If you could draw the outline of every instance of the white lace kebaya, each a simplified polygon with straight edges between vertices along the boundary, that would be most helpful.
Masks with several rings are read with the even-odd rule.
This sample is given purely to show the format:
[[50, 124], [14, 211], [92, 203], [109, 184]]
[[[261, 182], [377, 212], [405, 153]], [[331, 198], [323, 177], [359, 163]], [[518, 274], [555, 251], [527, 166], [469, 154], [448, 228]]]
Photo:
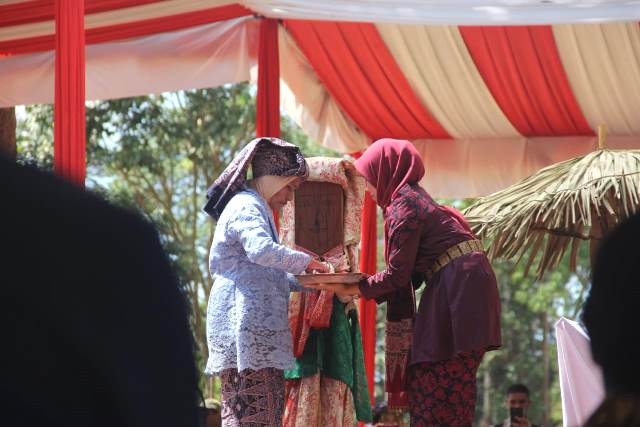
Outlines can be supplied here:
[[251, 189], [245, 189], [232, 197], [219, 218], [212, 243], [209, 260], [210, 272], [214, 280], [207, 311], [207, 335], [209, 355], [205, 373], [215, 375], [228, 368], [236, 368], [239, 372], [248, 369], [258, 370], [264, 368], [290, 369], [294, 367], [291, 335], [288, 323], [288, 306], [289, 292], [302, 290], [293, 275], [302, 273], [311, 260], [310, 255], [287, 248], [279, 243], [271, 210], [264, 199]]

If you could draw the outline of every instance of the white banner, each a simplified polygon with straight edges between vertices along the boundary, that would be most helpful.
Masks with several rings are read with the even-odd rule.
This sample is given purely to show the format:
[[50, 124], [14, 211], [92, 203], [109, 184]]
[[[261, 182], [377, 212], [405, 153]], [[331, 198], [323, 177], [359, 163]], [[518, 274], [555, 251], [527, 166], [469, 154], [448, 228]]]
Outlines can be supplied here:
[[602, 376], [600, 369], [592, 359], [588, 335], [577, 322], [561, 317], [555, 325], [556, 333], [560, 381], [564, 427], [577, 427], [582, 426], [604, 398], [604, 388]]

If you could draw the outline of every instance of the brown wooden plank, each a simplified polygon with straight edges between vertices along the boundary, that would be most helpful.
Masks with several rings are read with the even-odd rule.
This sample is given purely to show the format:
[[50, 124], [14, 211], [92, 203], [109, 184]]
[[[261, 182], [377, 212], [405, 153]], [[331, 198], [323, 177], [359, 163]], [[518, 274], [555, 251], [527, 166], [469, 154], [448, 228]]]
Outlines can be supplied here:
[[342, 188], [336, 184], [321, 182], [304, 182], [295, 193], [295, 240], [297, 245], [321, 255], [338, 245], [343, 243], [344, 235], [343, 223], [344, 195]]

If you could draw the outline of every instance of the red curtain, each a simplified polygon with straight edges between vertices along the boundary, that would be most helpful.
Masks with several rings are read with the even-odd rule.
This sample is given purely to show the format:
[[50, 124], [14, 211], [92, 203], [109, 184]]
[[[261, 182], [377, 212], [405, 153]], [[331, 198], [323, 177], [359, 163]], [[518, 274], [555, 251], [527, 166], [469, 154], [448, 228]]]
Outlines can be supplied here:
[[[367, 300], [361, 297], [360, 302], [360, 323], [362, 334], [365, 368], [369, 390], [371, 404], [373, 405], [374, 401], [374, 374], [375, 370], [377, 307], [375, 300]], [[377, 247], [377, 225], [376, 204], [367, 193], [365, 198], [362, 215], [362, 223], [360, 265], [360, 269], [363, 273], [370, 274], [376, 273]]]
[[[252, 11], [239, 5], [229, 5], [204, 10], [154, 18], [95, 28], [86, 30], [86, 44], [95, 44], [151, 35], [166, 32], [175, 31], [195, 26], [251, 15]], [[51, 50], [54, 48], [54, 35], [45, 35], [30, 38], [11, 40], [0, 42], [0, 53], [16, 55], [20, 54]]]
[[84, 2], [75, 0], [56, 0], [55, 5], [56, 30], [55, 45], [56, 50], [55, 69], [54, 137], [54, 166], [56, 173], [84, 188], [86, 169], [85, 116], [85, 44], [84, 21]]
[[[258, 84], [256, 106], [256, 137], [280, 137], [280, 103], [279, 98], [280, 90], [278, 36], [278, 21], [273, 19], [263, 19], [260, 24], [260, 33], [258, 57]], [[278, 211], [273, 211], [276, 227], [279, 228], [279, 218]]]
[[285, 25], [313, 67], [320, 80], [345, 112], [366, 135], [373, 139], [387, 137], [403, 139], [436, 138], [449, 138], [447, 132], [431, 115], [416, 96], [374, 25], [369, 23], [345, 23], [313, 21], [286, 20]]
[[[54, 8], [54, 0], [32, 0], [18, 3], [11, 3], [6, 5], [0, 6], [0, 27], [5, 26], [11, 26], [46, 21], [55, 19]], [[127, 7], [140, 6], [145, 4], [159, 2], [164, 0], [84, 0], [85, 14], [98, 13]]]
[[275, 137], [280, 137], [280, 121], [279, 80], [278, 24], [277, 20], [271, 19], [262, 19], [260, 26], [259, 53], [258, 54], [258, 80], [256, 122], [256, 136]]
[[573, 94], [557, 50], [551, 26], [510, 26], [508, 27], [459, 27], [460, 31], [467, 47], [479, 71], [497, 103], [514, 126], [523, 136], [539, 136], [590, 135], [593, 134]]

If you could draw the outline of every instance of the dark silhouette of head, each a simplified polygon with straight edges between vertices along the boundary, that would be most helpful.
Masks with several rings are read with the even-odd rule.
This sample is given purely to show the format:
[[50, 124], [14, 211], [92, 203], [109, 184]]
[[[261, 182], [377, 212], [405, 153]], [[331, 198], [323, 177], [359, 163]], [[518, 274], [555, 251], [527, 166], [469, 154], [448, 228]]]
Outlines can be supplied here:
[[591, 348], [594, 359], [602, 368], [607, 392], [639, 394], [640, 390], [640, 367], [636, 364], [640, 358], [640, 347], [636, 344], [639, 336], [640, 290], [638, 283], [638, 269], [640, 265], [640, 251], [638, 247], [640, 240], [640, 215], [636, 214], [629, 218], [612, 231], [603, 241], [596, 255], [593, 267], [591, 289], [585, 304], [583, 318], [591, 340]]

